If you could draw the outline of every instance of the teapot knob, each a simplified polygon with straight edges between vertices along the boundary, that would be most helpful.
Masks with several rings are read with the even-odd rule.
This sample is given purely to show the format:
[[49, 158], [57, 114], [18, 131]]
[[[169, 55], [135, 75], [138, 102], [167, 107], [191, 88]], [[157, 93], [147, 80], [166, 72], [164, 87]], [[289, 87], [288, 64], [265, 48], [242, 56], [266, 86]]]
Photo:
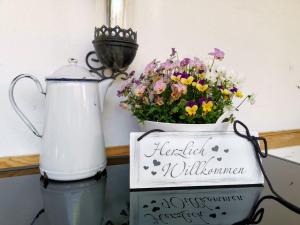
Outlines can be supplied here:
[[73, 64], [77, 64], [78, 62], [78, 60], [74, 58], [69, 58], [68, 61], [68, 63]]

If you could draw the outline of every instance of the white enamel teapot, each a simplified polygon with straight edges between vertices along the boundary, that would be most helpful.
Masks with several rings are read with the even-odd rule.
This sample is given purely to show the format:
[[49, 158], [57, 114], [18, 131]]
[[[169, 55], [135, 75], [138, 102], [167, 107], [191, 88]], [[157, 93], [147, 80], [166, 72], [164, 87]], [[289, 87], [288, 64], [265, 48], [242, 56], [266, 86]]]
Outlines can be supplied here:
[[[40, 174], [54, 180], [77, 180], [93, 176], [97, 173], [105, 169], [107, 160], [106, 156], [101, 117], [101, 113], [106, 92], [114, 79], [104, 79], [91, 73], [84, 67], [77, 65], [77, 59], [70, 58], [68, 65], [62, 67], [52, 74], [52, 76], [46, 77], [46, 92], [42, 87], [38, 79], [32, 75], [22, 74], [16, 77], [11, 83], [9, 91], [9, 97], [13, 108], [19, 116], [31, 131], [42, 140], [42, 145], [40, 153]], [[45, 95], [46, 101], [45, 120], [42, 134], [40, 133], [19, 108], [16, 103], [14, 97], [14, 88], [17, 82], [24, 78], [28, 78], [34, 81], [41, 94]]]

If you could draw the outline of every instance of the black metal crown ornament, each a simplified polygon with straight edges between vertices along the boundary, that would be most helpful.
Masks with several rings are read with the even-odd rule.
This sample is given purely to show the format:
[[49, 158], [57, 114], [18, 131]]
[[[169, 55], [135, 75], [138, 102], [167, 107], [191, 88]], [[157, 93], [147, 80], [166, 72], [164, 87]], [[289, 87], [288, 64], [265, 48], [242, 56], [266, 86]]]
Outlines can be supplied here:
[[[94, 39], [92, 42], [95, 50], [88, 53], [86, 57], [86, 63], [90, 70], [92, 72], [97, 74], [104, 79], [109, 78], [115, 78], [120, 75], [128, 75], [126, 71], [127, 69], [134, 59], [138, 48], [137, 39], [137, 33], [131, 29], [123, 29], [118, 26], [112, 27], [108, 27], [104, 25], [98, 29], [96, 26], [94, 33]], [[104, 72], [107, 68], [111, 71], [110, 75], [105, 75]], [[100, 63], [100, 66], [96, 67], [90, 64], [94, 62], [91, 64]]]

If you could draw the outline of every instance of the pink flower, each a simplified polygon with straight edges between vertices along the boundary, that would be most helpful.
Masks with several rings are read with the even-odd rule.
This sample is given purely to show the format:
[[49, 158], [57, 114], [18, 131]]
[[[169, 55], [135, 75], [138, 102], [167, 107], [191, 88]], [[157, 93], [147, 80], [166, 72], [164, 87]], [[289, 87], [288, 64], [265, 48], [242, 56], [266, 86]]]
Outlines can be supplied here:
[[130, 90], [132, 85], [133, 78], [126, 80], [121, 86], [119, 90], [117, 92], [117, 96], [120, 97], [123, 95], [124, 95], [124, 93]]
[[187, 93], [187, 86], [179, 83], [174, 83], [176, 84], [172, 84], [171, 89], [172, 89], [171, 98], [174, 102], [174, 100], [178, 100], [182, 95]]
[[175, 60], [172, 65], [173, 68], [178, 67], [180, 67], [180, 60]]
[[172, 69], [173, 65], [172, 67], [173, 63], [170, 59], [167, 59], [166, 61], [160, 64], [160, 68], [162, 69], [166, 69], [167, 70]]
[[167, 85], [166, 84], [161, 78], [160, 80], [156, 81], [155, 85], [154, 83], [154, 88], [153, 88], [155, 93], [158, 94], [160, 94], [165, 91]]
[[155, 103], [160, 106], [164, 104], [163, 98], [162, 97], [158, 97], [155, 99]]
[[199, 68], [203, 66], [204, 64], [199, 58], [195, 57], [194, 58], [194, 59], [190, 61], [189, 66], [191, 67], [195, 67]]
[[147, 65], [144, 70], [144, 74], [146, 75], [149, 74], [149, 73], [154, 71], [157, 65], [156, 59], [155, 59], [148, 64]]
[[214, 56], [215, 59], [222, 60], [223, 59], [225, 54], [224, 53], [224, 52], [217, 48], [214, 48], [214, 52], [211, 52], [208, 54]]
[[145, 85], [139, 85], [135, 88], [134, 93], [135, 95], [139, 97], [140, 97], [144, 94], [146, 87]]

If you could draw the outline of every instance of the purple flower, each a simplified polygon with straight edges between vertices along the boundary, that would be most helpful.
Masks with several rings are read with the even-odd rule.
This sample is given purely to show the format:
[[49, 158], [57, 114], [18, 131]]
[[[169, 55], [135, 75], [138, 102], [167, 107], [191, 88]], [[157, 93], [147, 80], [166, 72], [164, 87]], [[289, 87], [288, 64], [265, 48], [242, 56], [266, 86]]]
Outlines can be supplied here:
[[215, 59], [222, 60], [223, 59], [225, 54], [224, 53], [224, 52], [217, 48], [214, 48], [214, 52], [211, 52], [208, 54], [214, 56]]
[[188, 101], [186, 104], [187, 107], [191, 107], [195, 105], [197, 105], [195, 101]]
[[134, 70], [130, 72], [128, 76], [130, 78], [134, 76], [135, 72]]
[[220, 89], [224, 89], [223, 85], [218, 85], [219, 90]]
[[239, 90], [235, 87], [233, 87], [233, 88], [229, 90], [233, 93], [234, 93], [238, 91]]
[[206, 101], [204, 97], [201, 97], [198, 101], [198, 103], [201, 107], [202, 103]]
[[181, 66], [183, 67], [188, 65], [191, 60], [192, 59], [187, 58], [183, 58], [185, 59], [181, 60], [180, 65]]
[[119, 90], [117, 92], [117, 96], [120, 97], [122, 96], [123, 92]]
[[181, 78], [184, 78], [186, 79], [191, 75], [185, 72], [184, 72], [182, 73], [181, 74]]
[[170, 57], [174, 57], [175, 56], [177, 52], [175, 48], [172, 48], [172, 53], [171, 51]]
[[206, 67], [204, 65], [200, 68], [202, 69], [199, 69], [198, 73], [201, 74], [206, 72]]
[[202, 85], [206, 84], [205, 83], [205, 80], [199, 80], [198, 83]]
[[136, 85], [140, 85], [141, 83], [141, 81], [140, 80], [136, 80], [135, 78], [134, 82]]

